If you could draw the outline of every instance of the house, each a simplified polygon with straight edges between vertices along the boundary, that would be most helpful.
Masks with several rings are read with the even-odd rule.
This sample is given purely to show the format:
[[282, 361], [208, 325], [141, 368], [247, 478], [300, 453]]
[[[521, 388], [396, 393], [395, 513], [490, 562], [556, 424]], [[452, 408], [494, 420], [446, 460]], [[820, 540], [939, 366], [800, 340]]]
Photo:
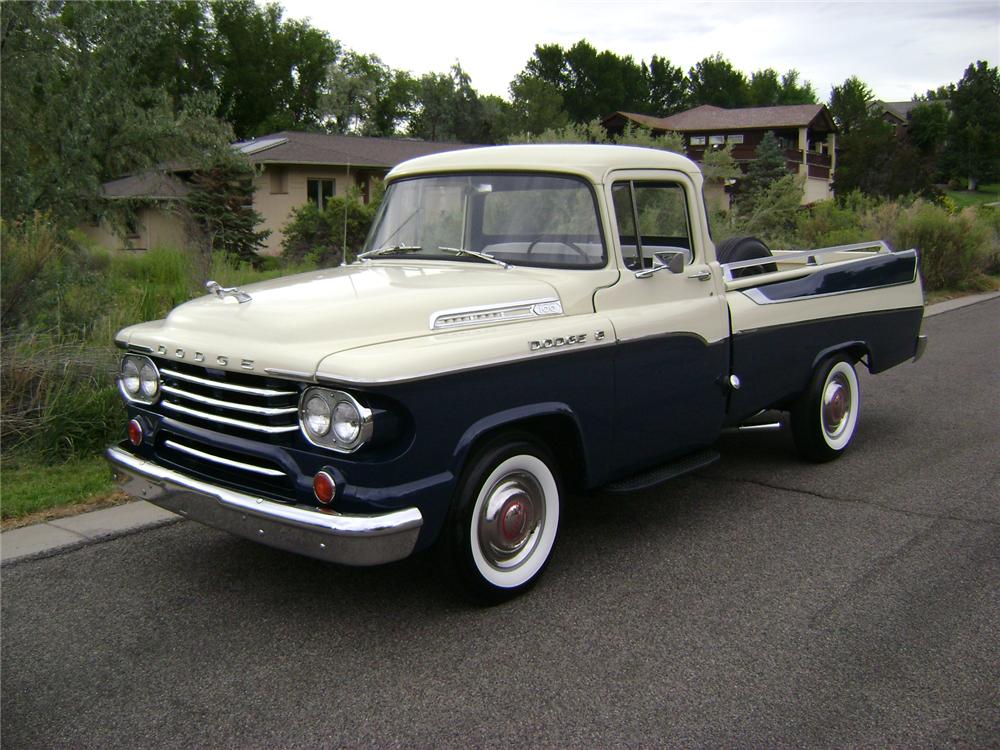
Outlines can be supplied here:
[[603, 119], [602, 124], [610, 134], [621, 133], [629, 123], [650, 129], [655, 133], [675, 132], [683, 135], [686, 155], [696, 161], [702, 162], [706, 149], [731, 144], [734, 159], [744, 168], [756, 157], [756, 148], [768, 131], [772, 131], [783, 146], [788, 172], [802, 174], [806, 179], [803, 203], [809, 203], [832, 197], [832, 183], [836, 160], [836, 128], [829, 110], [824, 105], [811, 104], [730, 109], [705, 105], [664, 118], [626, 112], [616, 112]]
[[[310, 201], [322, 208], [329, 199], [357, 187], [367, 203], [373, 179], [381, 179], [396, 164], [418, 156], [470, 147], [466, 144], [425, 142], [420, 140], [333, 135], [293, 131], [284, 131], [233, 144], [233, 148], [241, 152], [258, 168], [254, 186], [253, 208], [264, 218], [261, 228], [271, 231], [261, 252], [267, 256], [281, 253], [282, 231], [292, 210]], [[194, 241], [183, 201], [189, 191], [191, 169], [175, 165], [158, 172], [129, 176], [103, 184], [104, 196], [109, 200], [131, 200], [136, 207], [134, 221], [126, 228], [114, 228], [104, 221], [83, 229], [94, 243], [113, 248], [146, 249], [158, 246], [185, 246]]]

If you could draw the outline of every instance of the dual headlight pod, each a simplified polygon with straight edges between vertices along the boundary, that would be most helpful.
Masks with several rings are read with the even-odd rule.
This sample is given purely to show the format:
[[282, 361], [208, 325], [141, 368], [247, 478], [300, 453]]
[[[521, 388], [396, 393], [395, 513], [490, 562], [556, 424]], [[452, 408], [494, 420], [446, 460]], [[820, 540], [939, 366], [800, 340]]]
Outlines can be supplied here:
[[303, 392], [299, 404], [299, 419], [301, 431], [308, 440], [315, 445], [341, 452], [353, 452], [371, 438], [373, 429], [372, 412], [347, 393], [323, 388], [312, 387]]
[[133, 355], [127, 355], [122, 359], [119, 380], [119, 389], [126, 400], [146, 404], [154, 404], [160, 396], [161, 385], [159, 372], [152, 360], [145, 356]]

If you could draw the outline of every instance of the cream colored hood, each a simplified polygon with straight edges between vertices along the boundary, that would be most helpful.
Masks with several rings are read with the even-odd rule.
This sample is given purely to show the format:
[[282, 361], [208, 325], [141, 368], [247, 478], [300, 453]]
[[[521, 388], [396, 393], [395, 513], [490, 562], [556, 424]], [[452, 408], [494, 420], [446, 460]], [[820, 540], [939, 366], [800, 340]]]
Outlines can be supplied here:
[[[176, 307], [165, 319], [126, 328], [117, 335], [117, 341], [173, 359], [236, 371], [312, 377], [319, 362], [331, 354], [368, 345], [432, 335], [431, 317], [441, 312], [561, 298], [545, 272], [458, 263], [405, 263], [397, 261], [376, 261], [369, 264], [324, 270], [241, 287], [253, 300], [242, 304], [232, 297], [205, 296]], [[562, 306], [590, 306], [594, 277], [577, 280]]]

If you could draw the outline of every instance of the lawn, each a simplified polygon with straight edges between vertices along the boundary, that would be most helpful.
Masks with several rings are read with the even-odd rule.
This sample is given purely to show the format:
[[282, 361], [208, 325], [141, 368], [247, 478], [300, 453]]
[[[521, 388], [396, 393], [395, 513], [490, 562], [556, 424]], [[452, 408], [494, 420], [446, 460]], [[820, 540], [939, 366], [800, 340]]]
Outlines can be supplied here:
[[981, 184], [978, 190], [974, 191], [960, 190], [952, 190], [946, 191], [946, 195], [960, 208], [979, 205], [987, 203], [1000, 201], [1000, 183], [992, 183], [990, 184]]
[[100, 455], [84, 459], [64, 464], [47, 464], [25, 461], [5, 464], [2, 470], [2, 500], [0, 506], [3, 528], [33, 520], [43, 520], [39, 514], [59, 508], [59, 515], [67, 515], [82, 509], [77, 505], [97, 506], [111, 504], [124, 498], [116, 493], [108, 463]]

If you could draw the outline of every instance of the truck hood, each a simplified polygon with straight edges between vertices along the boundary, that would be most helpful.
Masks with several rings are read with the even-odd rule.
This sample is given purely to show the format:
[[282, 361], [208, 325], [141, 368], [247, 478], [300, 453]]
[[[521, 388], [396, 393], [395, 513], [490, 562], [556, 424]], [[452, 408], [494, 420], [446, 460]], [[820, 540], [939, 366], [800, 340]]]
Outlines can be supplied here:
[[[296, 275], [240, 287], [253, 298], [242, 304], [233, 297], [205, 296], [180, 305], [164, 319], [123, 329], [116, 337], [117, 342], [169, 358], [224, 369], [292, 377], [312, 377], [320, 360], [332, 354], [368, 345], [432, 335], [431, 320], [435, 315], [558, 299], [558, 293], [550, 283], [527, 270], [459, 264], [375, 262]], [[460, 317], [446, 320], [456, 328], [485, 323]]]

